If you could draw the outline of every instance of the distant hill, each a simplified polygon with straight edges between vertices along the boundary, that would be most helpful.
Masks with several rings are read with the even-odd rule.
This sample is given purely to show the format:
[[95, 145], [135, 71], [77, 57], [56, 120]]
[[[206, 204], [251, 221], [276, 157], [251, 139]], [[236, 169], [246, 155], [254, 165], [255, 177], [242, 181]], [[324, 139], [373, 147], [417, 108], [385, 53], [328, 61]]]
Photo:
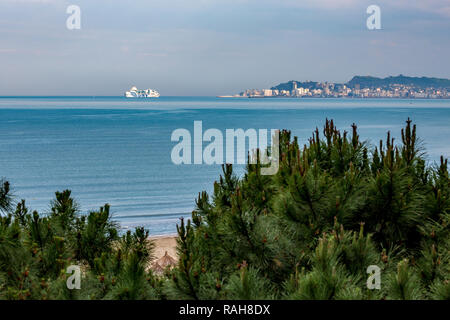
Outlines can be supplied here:
[[360, 88], [365, 88], [386, 87], [391, 86], [395, 84], [412, 86], [418, 88], [422, 88], [422, 89], [431, 87], [436, 88], [450, 88], [450, 80], [446, 79], [423, 77], [411, 77], [401, 75], [397, 76], [392, 76], [384, 78], [380, 78], [368, 76], [356, 76], [351, 79], [346, 85], [352, 88], [359, 84]]
[[[436, 89], [441, 88], [450, 89], [450, 80], [446, 79], [425, 77], [410, 77], [402, 75], [397, 76], [392, 76], [384, 78], [380, 78], [369, 76], [355, 76], [348, 82], [344, 84], [353, 89], [358, 83], [361, 88], [377, 88], [388, 87], [395, 84], [413, 86], [413, 87], [423, 89], [432, 87]], [[295, 82], [297, 83], [297, 87], [301, 87], [310, 89], [314, 89], [322, 87], [318, 82], [310, 81], [305, 82], [292, 80], [285, 83], [278, 84], [270, 89], [275, 90], [286, 90], [291, 91]]]
[[272, 87], [271, 86], [271, 90], [286, 90], [290, 91], [293, 90], [293, 85], [296, 81], [298, 88], [303, 87], [303, 88], [314, 89], [317, 87], [318, 87], [318, 82], [309, 81], [305, 82], [291, 80], [285, 83], [282, 83], [276, 86]]

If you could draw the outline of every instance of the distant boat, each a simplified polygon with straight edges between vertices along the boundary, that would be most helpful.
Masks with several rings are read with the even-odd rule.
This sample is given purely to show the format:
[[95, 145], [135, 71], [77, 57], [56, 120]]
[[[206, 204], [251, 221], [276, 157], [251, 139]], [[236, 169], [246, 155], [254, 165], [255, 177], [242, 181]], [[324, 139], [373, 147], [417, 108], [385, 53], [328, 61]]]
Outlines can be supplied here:
[[133, 86], [130, 90], [125, 92], [125, 97], [130, 98], [155, 98], [160, 97], [160, 95], [158, 91], [152, 89], [140, 90]]

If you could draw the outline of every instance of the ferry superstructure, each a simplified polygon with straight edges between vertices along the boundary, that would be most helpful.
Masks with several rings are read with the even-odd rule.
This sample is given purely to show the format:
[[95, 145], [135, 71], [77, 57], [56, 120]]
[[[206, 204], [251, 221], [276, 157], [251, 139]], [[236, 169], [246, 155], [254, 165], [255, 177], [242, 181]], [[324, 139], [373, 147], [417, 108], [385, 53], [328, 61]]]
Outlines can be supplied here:
[[125, 92], [125, 97], [130, 98], [155, 98], [160, 97], [160, 95], [158, 91], [152, 89], [148, 89], [140, 90], [136, 88], [138, 87], [133, 86], [130, 90]]

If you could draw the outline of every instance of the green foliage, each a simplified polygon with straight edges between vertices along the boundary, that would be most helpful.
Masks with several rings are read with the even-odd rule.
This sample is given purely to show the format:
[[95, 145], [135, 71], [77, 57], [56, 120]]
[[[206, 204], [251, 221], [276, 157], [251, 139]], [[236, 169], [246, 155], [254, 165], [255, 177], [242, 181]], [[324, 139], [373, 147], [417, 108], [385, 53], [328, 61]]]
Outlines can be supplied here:
[[[77, 205], [71, 197], [70, 191], [56, 192], [56, 198], [51, 203], [51, 212], [44, 217], [34, 211], [30, 214], [24, 200], [18, 203], [15, 212], [0, 217], [0, 299], [157, 299], [162, 286], [147, 269], [148, 264], [153, 257], [154, 244], [148, 239], [148, 231], [138, 227], [133, 233], [129, 231], [120, 237], [117, 224], [112, 221], [108, 205], [90, 213], [86, 216], [79, 214]], [[70, 264], [80, 266], [82, 273], [82, 282], [81, 289], [69, 290], [66, 283], [69, 275], [65, 271]]]
[[11, 208], [12, 204], [12, 198], [11, 193], [10, 186], [9, 182], [2, 179], [0, 179], [0, 213], [4, 212], [8, 212]]
[[[180, 257], [179, 264], [166, 286], [170, 297], [201, 299], [210, 298], [251, 299], [255, 298], [318, 299], [444, 299], [448, 296], [449, 270], [449, 194], [450, 188], [446, 161], [442, 158], [439, 167], [426, 166], [415, 127], [408, 118], [402, 133], [401, 145], [395, 145], [388, 132], [386, 142], [372, 149], [364, 142], [360, 141], [356, 125], [352, 125], [351, 134], [337, 130], [332, 121], [326, 121], [322, 139], [317, 128], [308, 144], [300, 147], [296, 138], [292, 139], [289, 130], [280, 133], [280, 169], [274, 176], [262, 176], [259, 169], [261, 164], [249, 165], [243, 179], [238, 179], [233, 173], [231, 165], [226, 165], [212, 195], [201, 193], [196, 202], [197, 206], [192, 215], [192, 224], [182, 222], [178, 230], [179, 238], [178, 248]], [[365, 270], [371, 265], [378, 265], [381, 271], [381, 290], [368, 290], [366, 283], [368, 275]]]
[[224, 287], [226, 299], [237, 300], [269, 300], [274, 298], [272, 293], [271, 286], [270, 282], [259, 274], [259, 272], [257, 269], [249, 268], [244, 264], [240, 268], [239, 274], [233, 274], [230, 278], [225, 288]]
[[408, 259], [405, 259], [398, 263], [397, 269], [397, 273], [389, 275], [388, 282], [388, 287], [387, 291], [388, 295], [388, 298], [405, 300], [422, 299], [421, 284], [419, 279], [416, 273], [410, 267]]
[[334, 237], [328, 238], [328, 235], [324, 234], [324, 237], [320, 239], [316, 249], [311, 258], [312, 267], [310, 272], [306, 273], [304, 269], [294, 280], [296, 282], [295, 291], [288, 296], [290, 299], [313, 300], [319, 300], [338, 299], [342, 296], [346, 296], [349, 294], [343, 291], [355, 285], [355, 279], [351, 278], [339, 260], [339, 251], [337, 243]]
[[111, 252], [113, 241], [117, 240], [118, 232], [115, 223], [111, 222], [110, 207], [107, 203], [104, 207], [101, 207], [99, 211], [89, 213], [87, 220], [82, 217], [80, 222], [77, 225], [78, 248], [79, 258], [87, 261], [92, 268], [95, 263], [95, 259], [99, 258], [102, 254]]
[[[279, 171], [273, 176], [260, 175], [261, 164], [248, 165], [242, 179], [235, 176], [231, 165], [223, 165], [223, 174], [215, 184], [213, 194], [200, 193], [190, 220], [179, 222], [177, 242], [178, 265], [158, 276], [148, 269], [153, 258], [154, 245], [142, 227], [120, 235], [118, 225], [112, 220], [109, 204], [83, 216], [68, 190], [57, 192], [47, 215], [29, 211], [24, 200], [18, 202], [14, 211], [9, 183], [1, 180], [0, 188], [0, 299], [246, 299], [450, 299], [450, 184], [447, 162], [442, 156], [439, 163], [433, 166], [426, 165], [415, 128], [409, 119], [401, 133], [401, 143], [396, 146], [390, 134], [374, 148], [360, 140], [354, 123], [350, 134], [337, 130], [332, 120], [325, 123], [322, 136], [317, 128], [306, 145], [299, 147], [298, 140], [285, 130], [280, 133]], [[70, 275], [65, 271], [70, 264], [81, 267], [82, 285], [80, 290], [68, 290], [66, 282]], [[381, 290], [367, 288], [367, 267], [377, 265], [381, 271]]]

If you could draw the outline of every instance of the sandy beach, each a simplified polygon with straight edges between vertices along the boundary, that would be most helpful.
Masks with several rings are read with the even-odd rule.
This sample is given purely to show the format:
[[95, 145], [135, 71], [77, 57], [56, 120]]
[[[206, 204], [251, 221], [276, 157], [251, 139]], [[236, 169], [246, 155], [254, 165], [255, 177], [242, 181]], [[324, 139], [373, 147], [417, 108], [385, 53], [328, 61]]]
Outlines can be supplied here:
[[155, 245], [154, 256], [155, 254], [155, 260], [162, 258], [165, 254], [167, 252], [169, 256], [175, 259], [177, 259], [176, 248], [176, 235], [167, 235], [169, 236], [163, 235], [165, 236], [154, 236], [149, 238], [153, 241], [154, 241]]

